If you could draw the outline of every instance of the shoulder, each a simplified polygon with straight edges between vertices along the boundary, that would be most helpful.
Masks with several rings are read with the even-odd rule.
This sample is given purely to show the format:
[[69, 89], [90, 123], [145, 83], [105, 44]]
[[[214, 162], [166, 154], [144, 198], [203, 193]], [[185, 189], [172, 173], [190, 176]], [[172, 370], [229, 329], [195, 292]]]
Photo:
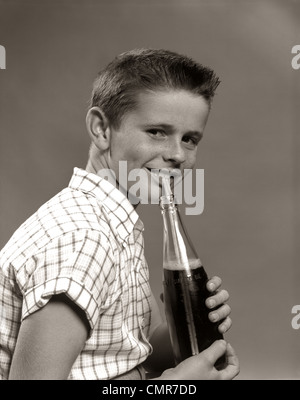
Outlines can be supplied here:
[[105, 219], [105, 215], [94, 196], [84, 192], [70, 188], [66, 188], [46, 203], [37, 211], [36, 216], [38, 221], [48, 232], [51, 236], [51, 227], [59, 228], [60, 233], [81, 229], [99, 229]]
[[80, 191], [69, 188], [66, 188], [44, 204], [29, 218], [17, 229], [0, 253], [0, 267], [4, 270], [12, 267], [17, 271], [27, 264], [26, 270], [30, 273], [35, 268], [38, 258], [42, 263], [44, 257], [48, 259], [65, 258], [70, 254], [78, 252], [80, 248], [88, 249], [88, 255], [100, 252], [104, 254], [111, 252], [111, 247], [115, 247], [113, 237], [106, 214], [101, 208], [94, 197]]

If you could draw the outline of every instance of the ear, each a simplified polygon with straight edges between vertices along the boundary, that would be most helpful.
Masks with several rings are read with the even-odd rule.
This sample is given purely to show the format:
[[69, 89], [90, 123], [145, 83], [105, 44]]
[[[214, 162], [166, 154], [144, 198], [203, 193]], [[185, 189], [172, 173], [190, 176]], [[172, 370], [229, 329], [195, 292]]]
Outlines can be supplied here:
[[92, 141], [98, 149], [102, 150], [106, 150], [109, 148], [110, 140], [110, 126], [107, 118], [102, 110], [98, 107], [93, 107], [89, 109], [86, 118], [86, 126], [89, 134]]

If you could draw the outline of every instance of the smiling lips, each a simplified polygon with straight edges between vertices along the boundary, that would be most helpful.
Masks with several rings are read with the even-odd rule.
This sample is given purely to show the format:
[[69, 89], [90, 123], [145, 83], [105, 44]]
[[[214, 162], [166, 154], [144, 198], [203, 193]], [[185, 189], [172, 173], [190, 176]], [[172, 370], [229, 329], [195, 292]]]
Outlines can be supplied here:
[[144, 167], [151, 173], [158, 176], [162, 176], [161, 177], [165, 175], [166, 176], [172, 177], [181, 175], [181, 170], [177, 168], [165, 168], [167, 167], [162, 168], [158, 168]]

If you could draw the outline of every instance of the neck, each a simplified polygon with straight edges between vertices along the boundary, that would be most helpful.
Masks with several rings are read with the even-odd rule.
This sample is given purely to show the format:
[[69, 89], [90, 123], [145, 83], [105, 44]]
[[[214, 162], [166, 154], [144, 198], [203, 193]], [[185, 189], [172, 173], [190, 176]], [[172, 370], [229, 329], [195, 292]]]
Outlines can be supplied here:
[[86, 167], [86, 171], [90, 173], [93, 173], [97, 175], [97, 172], [102, 169], [107, 167], [104, 166], [102, 160], [103, 162], [103, 158], [98, 149], [92, 143], [90, 149], [89, 154], [89, 158]]
[[[99, 154], [95, 154], [98, 152], [96, 150], [91, 148], [88, 161], [85, 170], [89, 173], [93, 173], [98, 176], [106, 177], [105, 179], [107, 179], [107, 174], [105, 172], [104, 176], [101, 174], [101, 170], [105, 169], [109, 170], [107, 166], [104, 166], [102, 162], [100, 160]], [[131, 201], [130, 196], [128, 198], [128, 193], [125, 192], [119, 185], [119, 181], [113, 178], [117, 178], [114, 176], [112, 179], [111, 183], [123, 193], [128, 199], [132, 204], [134, 208], [138, 208], [137, 207], [139, 203], [137, 203], [137, 199], [134, 199], [134, 201]]]
[[96, 162], [95, 164], [91, 158], [89, 158], [85, 169], [86, 169], [87, 172], [97, 174], [98, 169], [99, 170], [96, 166]]

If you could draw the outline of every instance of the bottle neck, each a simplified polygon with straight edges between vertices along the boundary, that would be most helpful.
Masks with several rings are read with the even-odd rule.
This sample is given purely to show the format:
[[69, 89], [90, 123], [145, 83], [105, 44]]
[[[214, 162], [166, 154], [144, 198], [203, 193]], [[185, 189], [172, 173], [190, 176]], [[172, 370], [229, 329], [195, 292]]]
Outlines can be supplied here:
[[164, 236], [163, 267], [167, 269], [179, 269], [187, 271], [194, 267], [195, 264], [199, 265], [200, 261], [187, 234], [185, 227], [181, 219], [177, 204], [173, 195], [169, 195], [160, 197], [160, 207], [163, 218], [164, 230]]

